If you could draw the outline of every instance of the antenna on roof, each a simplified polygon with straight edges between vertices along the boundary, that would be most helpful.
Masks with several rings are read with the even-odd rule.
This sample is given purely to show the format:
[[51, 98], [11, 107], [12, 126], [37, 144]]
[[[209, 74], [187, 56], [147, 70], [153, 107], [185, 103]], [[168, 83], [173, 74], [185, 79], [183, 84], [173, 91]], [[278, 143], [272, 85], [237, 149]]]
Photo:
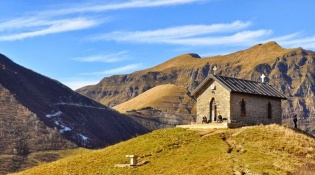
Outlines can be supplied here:
[[266, 77], [263, 73], [260, 78], [263, 79], [261, 80], [263, 84], [264, 82], [264, 78]]
[[216, 75], [217, 66], [214, 66], [213, 69], [213, 74]]

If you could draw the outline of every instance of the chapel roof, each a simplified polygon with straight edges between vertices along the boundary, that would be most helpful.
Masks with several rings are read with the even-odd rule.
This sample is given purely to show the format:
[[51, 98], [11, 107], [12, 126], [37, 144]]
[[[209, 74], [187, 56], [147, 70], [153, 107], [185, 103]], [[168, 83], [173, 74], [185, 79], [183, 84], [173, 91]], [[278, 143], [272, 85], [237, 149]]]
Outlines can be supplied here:
[[222, 85], [224, 87], [231, 92], [243, 93], [257, 95], [272, 97], [276, 98], [287, 99], [283, 94], [273, 87], [267, 83], [265, 82], [260, 82], [247, 80], [221, 76], [215, 75], [210, 74], [205, 80], [201, 82], [195, 90], [190, 93], [194, 96], [196, 96], [201, 89], [208, 84], [209, 81], [212, 80], [216, 81]]

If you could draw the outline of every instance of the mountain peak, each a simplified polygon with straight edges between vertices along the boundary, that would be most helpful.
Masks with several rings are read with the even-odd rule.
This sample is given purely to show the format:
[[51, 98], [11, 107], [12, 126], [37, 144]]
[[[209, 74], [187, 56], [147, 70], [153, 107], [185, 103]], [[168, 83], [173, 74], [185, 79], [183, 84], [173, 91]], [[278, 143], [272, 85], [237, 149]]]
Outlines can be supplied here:
[[154, 67], [149, 70], [152, 71], [160, 71], [168, 69], [173, 67], [180, 66], [185, 66], [191, 64], [193, 62], [200, 60], [201, 57], [198, 54], [194, 53], [186, 53], [188, 54], [183, 54], [175, 57], [165, 62]]
[[269, 42], [262, 44], [258, 44], [252, 47], [253, 48], [268, 49], [278, 49], [276, 50], [281, 49], [285, 49], [281, 47], [277, 42], [273, 41], [269, 41]]
[[187, 54], [194, 58], [201, 58], [198, 54], [194, 53], [189, 53]]

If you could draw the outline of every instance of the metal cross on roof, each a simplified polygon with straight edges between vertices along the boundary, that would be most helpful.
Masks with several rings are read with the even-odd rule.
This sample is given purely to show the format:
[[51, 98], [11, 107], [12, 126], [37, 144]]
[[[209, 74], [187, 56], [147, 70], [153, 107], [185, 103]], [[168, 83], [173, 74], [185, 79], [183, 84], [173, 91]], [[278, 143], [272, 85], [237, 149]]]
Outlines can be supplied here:
[[216, 75], [216, 73], [217, 67], [215, 65], [213, 68], [214, 75]]
[[264, 83], [264, 78], [266, 77], [263, 73], [260, 78], [262, 79], [262, 83]]

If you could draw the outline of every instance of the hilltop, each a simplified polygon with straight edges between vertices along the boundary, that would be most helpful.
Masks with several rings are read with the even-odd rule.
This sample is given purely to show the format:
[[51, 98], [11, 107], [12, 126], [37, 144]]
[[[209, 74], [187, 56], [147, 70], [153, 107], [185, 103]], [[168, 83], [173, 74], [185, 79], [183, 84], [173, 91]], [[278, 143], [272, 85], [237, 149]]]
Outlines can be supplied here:
[[[194, 131], [177, 128], [156, 130], [151, 133], [99, 150], [89, 152], [59, 160], [55, 162], [41, 165], [37, 167], [15, 174], [20, 175], [44, 174], [48, 175], [61, 174], [124, 174], [137, 174], [139, 175], [156, 174], [239, 174], [312, 174], [315, 169], [315, 162], [314, 158], [315, 154], [315, 142], [314, 138], [292, 129], [276, 125], [270, 125], [264, 126], [259, 126], [245, 127], [236, 129], [216, 130], [204, 130]], [[138, 161], [147, 163], [134, 168], [113, 168], [116, 163], [128, 163], [129, 159], [124, 156], [128, 154], [134, 154], [139, 156]]]
[[[125, 102], [159, 85], [168, 84], [172, 84], [183, 87], [190, 92], [196, 88], [209, 74], [213, 73], [214, 65], [218, 68], [216, 72], [217, 75], [257, 81], [259, 81], [262, 73], [266, 75], [267, 82], [285, 95], [289, 99], [282, 103], [283, 111], [283, 124], [292, 127], [291, 118], [294, 113], [299, 116], [300, 128], [315, 135], [315, 122], [314, 118], [315, 114], [315, 102], [313, 97], [315, 93], [315, 52], [299, 48], [284, 48], [273, 41], [262, 44], [257, 44], [247, 49], [224, 55], [201, 58], [196, 54], [183, 54], [151, 68], [124, 75], [116, 75], [102, 79], [98, 84], [80, 88], [78, 92], [107, 106], [113, 107]], [[188, 113], [181, 111], [175, 115], [190, 115], [193, 119], [195, 112]], [[163, 112], [168, 113], [165, 108], [160, 108]], [[163, 94], [162, 90], [159, 94]]]

